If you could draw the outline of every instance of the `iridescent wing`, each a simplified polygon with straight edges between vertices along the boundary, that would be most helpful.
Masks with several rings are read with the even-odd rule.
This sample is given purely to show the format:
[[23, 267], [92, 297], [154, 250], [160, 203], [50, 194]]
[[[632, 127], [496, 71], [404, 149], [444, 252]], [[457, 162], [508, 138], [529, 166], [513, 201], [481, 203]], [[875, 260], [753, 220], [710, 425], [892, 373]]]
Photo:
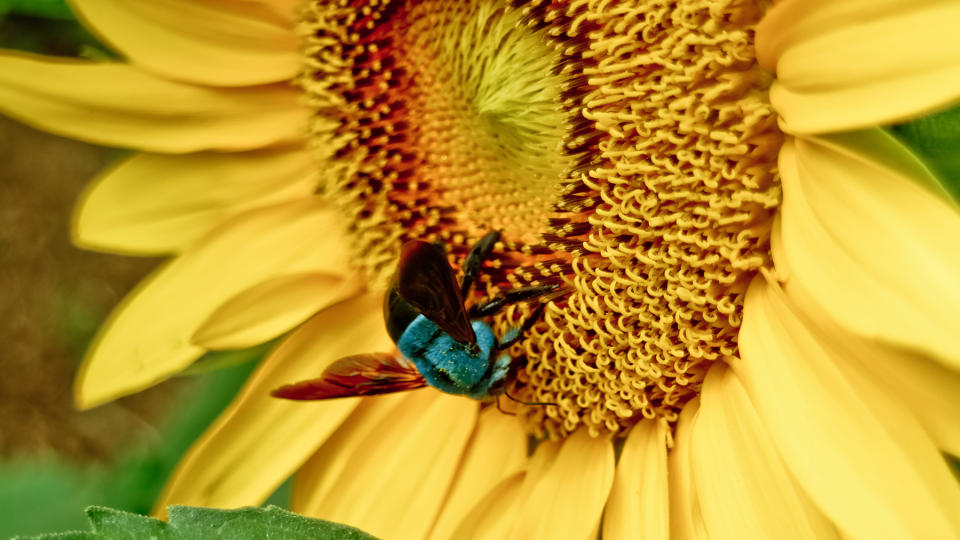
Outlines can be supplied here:
[[460, 343], [467, 344], [476, 344], [476, 339], [461, 297], [460, 290], [442, 247], [422, 241], [411, 241], [404, 244], [398, 269], [397, 277], [399, 294], [444, 332]]
[[326, 368], [320, 378], [300, 382], [283, 386], [272, 391], [271, 396], [295, 400], [317, 400], [382, 394], [415, 389], [425, 386], [426, 382], [413, 365], [401, 357], [386, 353], [372, 353], [346, 357], [336, 361]]

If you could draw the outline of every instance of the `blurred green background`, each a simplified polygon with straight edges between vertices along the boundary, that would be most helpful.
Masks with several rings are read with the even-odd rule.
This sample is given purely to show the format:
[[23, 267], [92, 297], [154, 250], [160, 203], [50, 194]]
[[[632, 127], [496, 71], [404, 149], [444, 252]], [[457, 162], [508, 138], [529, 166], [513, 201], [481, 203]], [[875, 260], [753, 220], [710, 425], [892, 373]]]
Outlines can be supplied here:
[[[72, 378], [83, 351], [108, 312], [158, 261], [84, 252], [70, 246], [68, 234], [70, 210], [82, 188], [99, 169], [123, 153], [116, 150], [100, 148], [42, 133], [0, 116], [0, 311], [0, 481], [0, 537], [88, 528], [83, 508], [96, 504], [145, 514], [182, 453], [232, 398], [267, 347], [205, 358], [205, 366], [228, 366], [213, 370], [197, 370], [134, 396], [83, 413], [72, 409], [71, 392]], [[57, 55], [104, 59], [114, 55], [73, 19], [63, 0], [0, 0], [0, 47]], [[944, 179], [949, 190], [960, 200], [960, 108], [891, 130], [914, 148]], [[285, 507], [289, 489], [285, 485], [269, 502]]]

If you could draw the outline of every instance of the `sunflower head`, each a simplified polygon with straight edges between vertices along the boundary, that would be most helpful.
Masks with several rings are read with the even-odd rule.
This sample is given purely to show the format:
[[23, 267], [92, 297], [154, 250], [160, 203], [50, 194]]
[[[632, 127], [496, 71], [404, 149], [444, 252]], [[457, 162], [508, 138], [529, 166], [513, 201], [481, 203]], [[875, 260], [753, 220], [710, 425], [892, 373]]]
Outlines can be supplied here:
[[[444, 240], [459, 266], [471, 242], [493, 229], [503, 229], [503, 239], [485, 276], [487, 295], [520, 285], [565, 284], [573, 293], [552, 303], [543, 320], [512, 353], [526, 363], [514, 390], [526, 400], [557, 405], [522, 409], [529, 432], [537, 436], [563, 437], [584, 424], [593, 433], [620, 433], [643, 418], [675, 420], [681, 407], [696, 394], [710, 365], [735, 358], [744, 292], [756, 271], [769, 264], [770, 222], [780, 198], [775, 156], [782, 139], [765, 93], [773, 77], [756, 65], [752, 33], [764, 6], [750, 2], [654, 2], [650, 5], [473, 0], [462, 2], [308, 2], [300, 16], [306, 68], [299, 81], [315, 110], [312, 141], [328, 165], [321, 191], [339, 202], [351, 226], [356, 262], [375, 283], [385, 280], [403, 240]], [[530, 310], [520, 305], [497, 319], [499, 332], [517, 324]]]
[[[233, 507], [258, 503], [296, 471], [292, 507], [305, 514], [359, 525], [375, 534], [409, 537], [590, 538], [665, 537], [893, 537], [954, 538], [960, 530], [960, 489], [940, 451], [960, 456], [957, 323], [960, 218], [928, 169], [880, 127], [958, 103], [960, 42], [954, 38], [960, 3], [940, 0], [753, 1], [749, 0], [438, 0], [70, 1], [129, 61], [101, 64], [0, 54], [0, 108], [56, 133], [142, 150], [99, 178], [81, 203], [77, 237], [101, 249], [177, 256], [137, 289], [108, 322], [80, 370], [77, 400], [89, 407], [166, 379], [212, 349], [241, 348], [291, 332], [255, 371], [237, 398], [183, 459], [159, 502]], [[377, 306], [401, 245], [408, 240], [443, 241], [452, 267], [461, 269], [470, 246], [493, 229], [504, 232], [469, 303], [520, 286], [562, 290], [503, 362], [520, 368], [509, 391], [520, 400], [552, 404], [519, 407], [521, 422], [467, 399], [429, 390], [309, 404], [272, 399], [268, 390], [309, 376], [345, 357], [392, 347]], [[526, 319], [531, 307], [518, 303], [489, 321], [498, 340]]]

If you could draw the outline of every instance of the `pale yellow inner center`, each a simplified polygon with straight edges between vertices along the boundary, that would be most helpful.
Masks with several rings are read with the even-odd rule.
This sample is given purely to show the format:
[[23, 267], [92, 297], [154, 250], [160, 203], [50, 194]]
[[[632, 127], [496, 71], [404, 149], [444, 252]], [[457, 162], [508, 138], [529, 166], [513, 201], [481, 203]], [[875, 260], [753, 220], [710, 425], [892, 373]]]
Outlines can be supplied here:
[[519, 13], [506, 9], [506, 1], [459, 1], [412, 3], [409, 28], [402, 36], [404, 59], [418, 76], [414, 88], [409, 94], [420, 134], [416, 149], [423, 155], [422, 176], [439, 189], [438, 205], [454, 205], [456, 221], [470, 234], [482, 234], [491, 229], [507, 230], [514, 239], [534, 243], [543, 230], [560, 182], [564, 177], [571, 161], [563, 152], [563, 142], [567, 126], [558, 94], [562, 78], [550, 72], [558, 57], [546, 40], [520, 27], [522, 21]]

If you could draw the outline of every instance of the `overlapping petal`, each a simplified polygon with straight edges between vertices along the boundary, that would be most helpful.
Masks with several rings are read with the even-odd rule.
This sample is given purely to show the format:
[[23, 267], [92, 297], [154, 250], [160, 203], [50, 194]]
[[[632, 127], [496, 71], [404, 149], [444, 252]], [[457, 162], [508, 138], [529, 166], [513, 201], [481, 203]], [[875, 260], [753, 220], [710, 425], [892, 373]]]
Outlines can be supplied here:
[[919, 0], [910, 2], [858, 0], [828, 1], [787, 0], [776, 5], [757, 28], [758, 59], [767, 67], [776, 70], [777, 80], [770, 90], [770, 99], [788, 132], [809, 134], [848, 130], [898, 122], [960, 102], [960, 40], [956, 39], [956, 21], [960, 20], [960, 4], [949, 0]]
[[846, 537], [859, 539], [894, 538], [952, 538], [960, 534], [960, 489], [930, 440], [916, 425], [906, 431], [897, 431], [910, 425], [903, 417], [889, 418], [894, 405], [877, 399], [877, 395], [858, 392], [838, 367], [848, 352], [835, 347], [798, 318], [779, 289], [758, 276], [751, 285], [746, 298], [744, 319], [739, 339], [742, 358], [732, 364], [787, 467], [800, 486]]
[[101, 174], [90, 186], [79, 202], [74, 221], [74, 242], [82, 248], [137, 255], [159, 255], [178, 252], [224, 220], [251, 208], [307, 197], [316, 189], [315, 161], [306, 149], [298, 148], [290, 150], [231, 153], [205, 152], [184, 155], [138, 154]]
[[955, 530], [960, 530], [960, 490], [952, 470], [946, 463], [929, 433], [924, 430], [913, 407], [904, 407], [903, 396], [896, 393], [891, 394], [886, 387], [877, 383], [861, 365], [869, 361], [883, 361], [883, 357], [869, 355], [873, 348], [855, 349], [849, 347], [857, 342], [849, 342], [844, 334], [835, 333], [828, 336], [827, 340], [832, 348], [843, 353], [843, 361], [836, 364], [855, 391], [870, 407], [874, 415], [903, 449], [913, 468], [940, 504], [940, 510], [951, 517]]
[[240, 2], [229, 0], [152, 0], [148, 2], [108, 0], [70, 0], [80, 18], [101, 37], [135, 64], [166, 78], [199, 84], [222, 86], [254, 85], [292, 79], [300, 68], [297, 40], [290, 16], [282, 18], [264, 2]]
[[[787, 269], [787, 290], [801, 305], [810, 304], [827, 312], [837, 323], [864, 337], [924, 352], [960, 370], [960, 350], [955, 343], [960, 331], [960, 283], [955, 276], [960, 264], [960, 249], [956, 248], [960, 232], [960, 214], [954, 206], [922, 186], [929, 181], [907, 174], [908, 168], [894, 168], [873, 159], [836, 139], [789, 140], [781, 151], [780, 168], [785, 196], [778, 226], [773, 234], [775, 266]], [[888, 154], [900, 147], [887, 146]]]
[[851, 363], [856, 362], [853, 368], [871, 376], [875, 383], [890, 395], [898, 396], [903, 403], [909, 404], [910, 411], [924, 428], [939, 448], [955, 456], [960, 456], [960, 403], [960, 373], [928, 360], [886, 347], [878, 347], [847, 337], [846, 342], [849, 350], [862, 351], [862, 354], [851, 355]]
[[296, 402], [270, 397], [269, 391], [285, 384], [318, 376], [327, 365], [344, 356], [385, 349], [392, 346], [379, 313], [380, 295], [368, 294], [334, 305], [318, 314], [292, 335], [258, 367], [233, 402], [194, 444], [181, 461], [157, 502], [155, 512], [163, 514], [166, 505], [181, 504], [225, 508], [260, 504], [328, 438], [358, 404], [357, 398], [319, 402]]
[[483, 496], [449, 538], [459, 540], [484, 540], [490, 538], [506, 538], [513, 526], [516, 510], [520, 503], [525, 473], [519, 472], [503, 480], [489, 492]]
[[418, 404], [418, 394], [408, 393], [396, 393], [358, 399], [359, 404], [339, 429], [325, 441], [323, 445], [299, 468], [296, 474], [291, 495], [291, 509], [299, 513], [312, 516], [317, 514], [320, 503], [343, 473], [353, 454], [369, 437], [374, 436], [377, 429], [384, 420], [392, 416], [394, 412]]
[[191, 338], [192, 342], [207, 349], [242, 349], [266, 342], [292, 329], [322, 308], [359, 294], [366, 285], [359, 279], [321, 273], [309, 272], [279, 276], [269, 279], [241, 292], [224, 303], [203, 322]]
[[607, 540], [625, 539], [666, 540], [670, 539], [669, 522], [669, 499], [667, 457], [667, 423], [644, 419], [632, 429], [626, 440], [617, 464], [615, 479], [604, 514], [602, 536]]
[[906, 3], [901, 0], [779, 0], [765, 13], [756, 30], [756, 53], [758, 63], [766, 69], [774, 71], [780, 56], [790, 47], [804, 41], [847, 28], [866, 18], [874, 19], [895, 17], [905, 12], [940, 3], [945, 3], [944, 0], [919, 0], [915, 2]]
[[522, 501], [526, 501], [537, 485], [540, 477], [554, 465], [562, 444], [552, 441], [542, 441], [537, 446], [532, 456], [527, 460], [524, 471], [509, 477], [502, 481], [486, 494], [470, 511], [458, 526], [451, 538], [507, 538], [515, 527]]
[[699, 413], [700, 403], [699, 397], [695, 397], [685, 404], [678, 418], [674, 438], [674, 447], [668, 456], [669, 496], [670, 508], [670, 537], [680, 540], [701, 540], [709, 538], [694, 483], [691, 458], [691, 437], [693, 424]]
[[551, 441], [542, 441], [537, 444], [532, 456], [528, 460], [525, 469], [525, 476], [520, 495], [520, 500], [527, 500], [541, 478], [554, 464], [562, 446], [562, 441]]
[[114, 312], [101, 329], [82, 364], [76, 382], [76, 401], [82, 407], [90, 407], [149, 386], [183, 369], [203, 353], [204, 349], [189, 342], [195, 331], [221, 304], [255, 284], [285, 273], [316, 272], [338, 275], [348, 271], [348, 257], [340, 227], [339, 215], [321, 200], [315, 198], [249, 211], [217, 227], [190, 249], [157, 271], [134, 290]]
[[834, 527], [799, 488], [785, 467], [742, 385], [725, 365], [716, 363], [704, 381], [699, 413], [693, 424], [690, 455], [694, 482], [709, 535], [713, 540], [753, 538], [827, 539], [840, 537]]
[[[333, 521], [351, 524], [379, 537], [422, 538], [426, 536], [440, 509], [475, 424], [478, 407], [476, 402], [462, 397], [443, 394], [432, 389], [412, 391], [371, 429], [361, 431], [360, 436], [350, 438], [349, 443], [333, 441], [343, 458], [333, 470], [308, 473], [319, 479], [306, 487], [313, 493], [296, 497], [294, 508], [299, 512]], [[317, 459], [314, 464], [321, 467], [326, 464]], [[319, 454], [327, 454], [322, 447]]]
[[527, 436], [521, 425], [514, 417], [503, 414], [494, 407], [488, 407], [480, 416], [469, 445], [458, 468], [457, 476], [445, 500], [442, 511], [429, 536], [434, 539], [459, 538], [452, 534], [461, 522], [489, 491], [506, 479], [523, 470], [526, 460]]
[[116, 63], [93, 63], [79, 60], [44, 57], [20, 53], [6, 52], [0, 56], [0, 112], [49, 132], [103, 145], [134, 148], [161, 153], [183, 153], [204, 150], [244, 150], [301, 141], [307, 132], [309, 110], [299, 103], [299, 94], [294, 88], [281, 84], [242, 88], [212, 88], [171, 81], [148, 73], [129, 65]]
[[510, 538], [528, 540], [561, 538], [586, 539], [599, 528], [602, 511], [613, 483], [614, 471], [614, 454], [610, 439], [591, 437], [585, 429], [581, 429], [565, 439], [555, 459], [548, 467], [529, 471], [527, 475], [528, 490], [522, 501]]

